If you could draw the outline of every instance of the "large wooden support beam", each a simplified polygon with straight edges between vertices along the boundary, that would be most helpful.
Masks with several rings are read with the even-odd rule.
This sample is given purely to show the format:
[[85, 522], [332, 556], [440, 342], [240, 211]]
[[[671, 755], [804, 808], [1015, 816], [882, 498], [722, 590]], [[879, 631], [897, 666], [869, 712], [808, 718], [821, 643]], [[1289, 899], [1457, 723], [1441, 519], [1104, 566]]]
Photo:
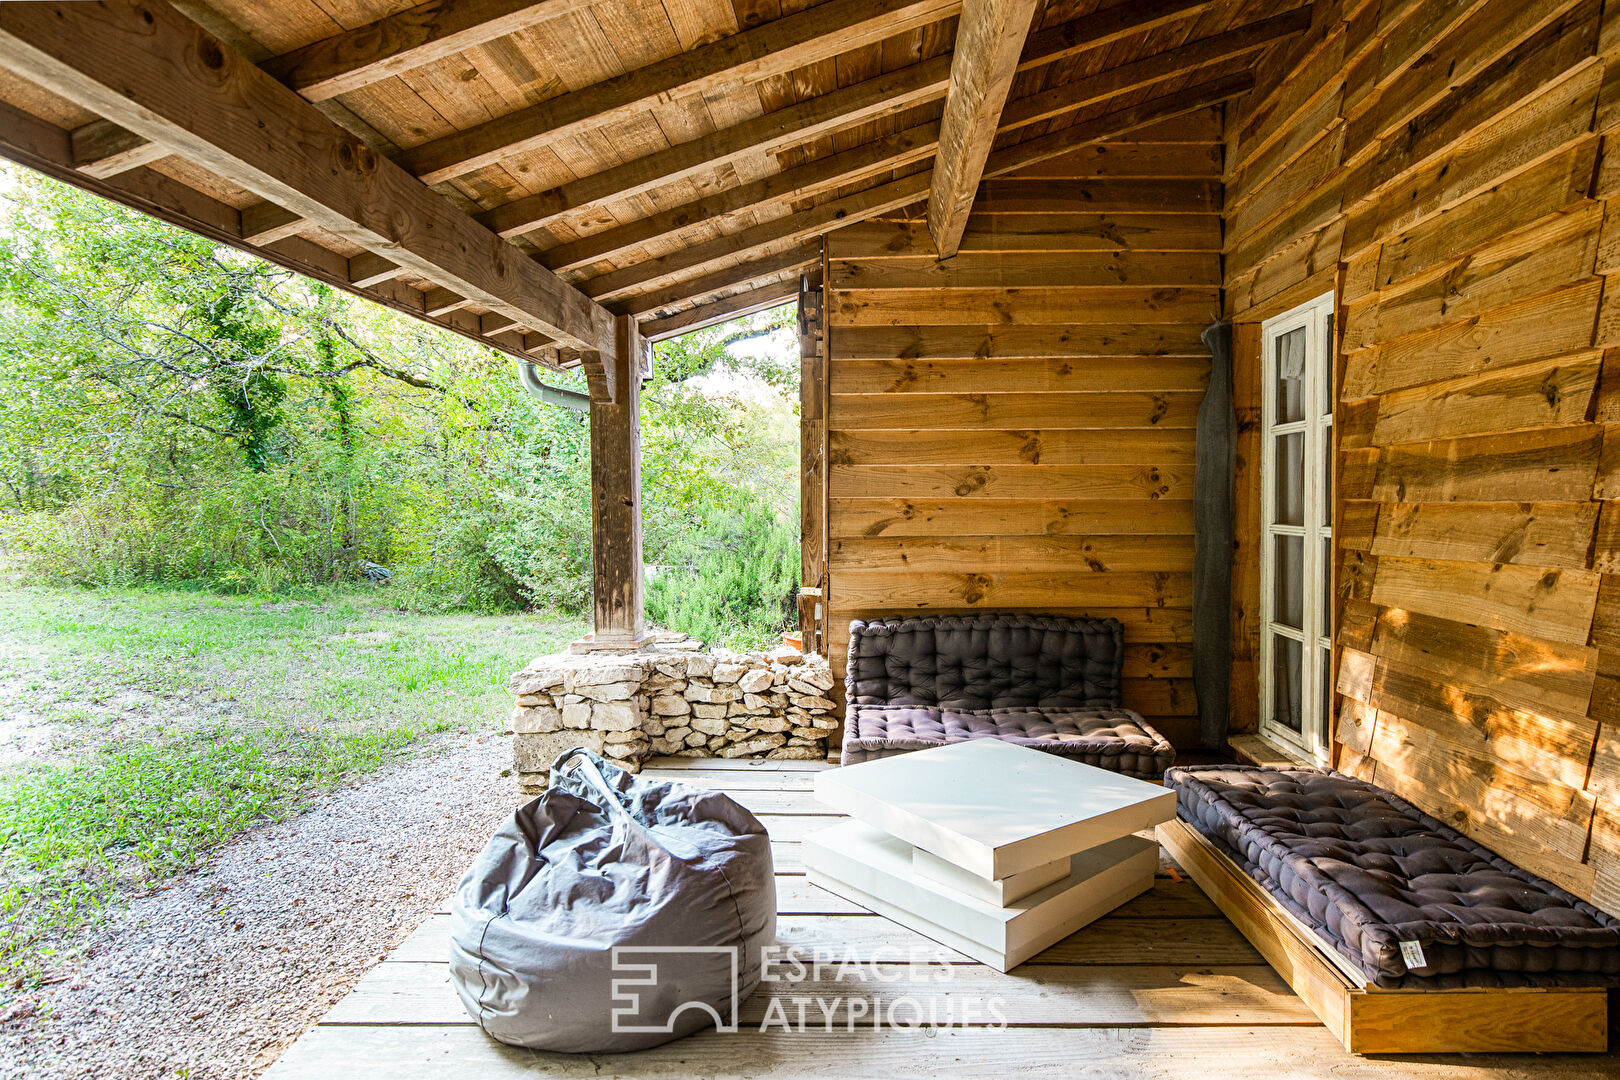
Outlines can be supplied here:
[[402, 164], [431, 183], [446, 180], [625, 118], [670, 98], [687, 97], [792, 71], [905, 31], [950, 17], [960, 8], [960, 0], [831, 0], [692, 50], [413, 148], [400, 158]]
[[0, 4], [0, 65], [181, 155], [197, 164], [387, 260], [565, 344], [609, 356], [616, 349], [612, 315], [327, 118], [306, 101], [168, 5], [109, 0], [103, 3]]
[[801, 579], [799, 602], [799, 622], [804, 650], [824, 653], [827, 541], [826, 526], [826, 448], [827, 348], [823, 290], [807, 277], [801, 278], [798, 307], [798, 324], [801, 358], [801, 458], [800, 481]]
[[960, 20], [928, 205], [928, 226], [941, 260], [956, 254], [1012, 82], [1035, 9], [1035, 0], [967, 0]]
[[794, 280], [769, 284], [752, 290], [683, 311], [667, 317], [642, 323], [641, 330], [646, 340], [654, 342], [697, 330], [783, 304], [797, 296], [798, 284]]
[[612, 650], [639, 650], [645, 641], [642, 523], [639, 460], [639, 396], [643, 345], [635, 319], [622, 315], [615, 324], [618, 341], [614, 356], [601, 355], [598, 371], [611, 375], [616, 389], [605, 382], [601, 374], [587, 375], [591, 390], [590, 415], [594, 634], [581, 648]]

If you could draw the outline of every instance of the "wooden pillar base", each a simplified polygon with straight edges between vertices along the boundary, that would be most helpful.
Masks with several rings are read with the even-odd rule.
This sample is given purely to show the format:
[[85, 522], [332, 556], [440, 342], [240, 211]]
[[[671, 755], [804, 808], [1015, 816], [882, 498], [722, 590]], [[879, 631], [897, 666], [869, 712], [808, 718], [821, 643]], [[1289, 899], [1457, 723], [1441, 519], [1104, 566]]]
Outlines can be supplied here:
[[594, 631], [570, 643], [567, 651], [572, 654], [605, 653], [622, 653], [627, 654], [638, 653], [652, 646], [655, 639], [649, 634], [644, 633], [637, 637], [625, 636], [621, 637], [599, 636]]

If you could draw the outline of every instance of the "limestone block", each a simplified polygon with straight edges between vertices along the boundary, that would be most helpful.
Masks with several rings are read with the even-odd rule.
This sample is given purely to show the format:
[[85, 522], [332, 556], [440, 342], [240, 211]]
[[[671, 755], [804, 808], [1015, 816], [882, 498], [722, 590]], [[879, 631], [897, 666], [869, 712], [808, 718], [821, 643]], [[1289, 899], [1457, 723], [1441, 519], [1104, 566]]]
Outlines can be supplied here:
[[728, 714], [728, 707], [723, 704], [713, 704], [700, 703], [692, 705], [693, 715], [708, 718], [725, 718]]
[[512, 731], [519, 734], [527, 734], [551, 732], [561, 729], [563, 724], [560, 710], [547, 704], [542, 706], [528, 707], [520, 706], [514, 709], [511, 717]]
[[561, 731], [552, 733], [521, 734], [513, 736], [514, 766], [521, 773], [540, 773], [543, 779], [556, 757], [566, 751], [579, 746], [601, 753], [605, 745], [603, 733], [587, 731]]
[[565, 688], [572, 692], [585, 692], [578, 688], [619, 683], [639, 683], [648, 669], [640, 664], [621, 663], [579, 663], [565, 672]]
[[832, 726], [821, 726], [793, 725], [792, 730], [794, 735], [810, 739], [825, 739], [836, 729]]
[[687, 737], [685, 741], [689, 747], [696, 747], [706, 744], [710, 736], [700, 731], [692, 731]]
[[771, 699], [763, 695], [752, 693], [746, 693], [743, 700], [746, 707], [753, 709], [771, 709], [774, 703]]
[[652, 711], [654, 715], [663, 716], [685, 716], [691, 712], [691, 706], [684, 697], [672, 693], [660, 695], [652, 701]]
[[565, 728], [574, 729], [586, 729], [591, 726], [592, 706], [588, 703], [580, 702], [566, 705], [561, 710], [562, 721]]
[[688, 677], [707, 677], [713, 673], [716, 664], [712, 657], [700, 654], [692, 654], [686, 658], [685, 673]]
[[743, 740], [724, 748], [723, 756], [727, 758], [744, 757], [769, 751], [785, 745], [787, 737], [781, 734], [769, 734]]
[[639, 687], [639, 683], [625, 682], [613, 682], [597, 684], [576, 684], [573, 689], [582, 697], [601, 702], [629, 700]]
[[551, 669], [538, 669], [529, 668], [515, 674], [510, 678], [509, 687], [514, 696], [536, 695], [564, 684], [564, 674], [561, 670]]
[[631, 744], [607, 744], [604, 749], [604, 754], [622, 762], [625, 759], [631, 759], [643, 756], [648, 752], [648, 747]]
[[698, 716], [691, 719], [691, 726], [694, 730], [711, 735], [718, 735], [724, 732], [727, 726], [725, 718], [710, 718]]
[[684, 747], [684, 741], [672, 741], [663, 737], [654, 737], [651, 741], [651, 752], [660, 755], [672, 755]]
[[782, 646], [772, 650], [768, 655], [772, 663], [787, 666], [801, 665], [804, 661], [804, 655], [788, 646]]
[[668, 659], [659, 661], [655, 664], [655, 668], [660, 674], [673, 680], [679, 680], [685, 677], [686, 671], [686, 665], [683, 659]]
[[836, 707], [832, 701], [823, 697], [806, 695], [797, 698], [796, 704], [800, 707], [812, 712], [818, 711], [827, 711]]
[[830, 671], [824, 667], [806, 663], [797, 671], [797, 679], [814, 687], [823, 692], [830, 690], [834, 684], [834, 679]]
[[549, 706], [553, 704], [553, 697], [548, 693], [536, 693], [517, 696], [516, 705], [520, 707], [534, 707]]
[[767, 714], [740, 718], [739, 722], [741, 726], [747, 729], [775, 733], [788, 731], [791, 726], [789, 722], [785, 717]]
[[712, 673], [713, 680], [717, 683], [736, 683], [748, 670], [745, 664], [727, 663], [725, 664], [716, 664]]
[[771, 670], [764, 668], [749, 671], [742, 675], [738, 681], [738, 686], [746, 694], [758, 694], [770, 687], [773, 682], [773, 676]]
[[825, 752], [822, 748], [815, 746], [804, 746], [788, 745], [771, 751], [765, 756], [770, 759], [783, 760], [819, 760], [825, 758]]
[[604, 736], [604, 745], [644, 743], [649, 741], [647, 736], [638, 730], [615, 730], [606, 732]]
[[626, 702], [601, 702], [593, 705], [591, 715], [591, 726], [596, 729], [608, 731], [629, 731], [639, 729], [642, 717], [639, 709], [634, 703]]
[[734, 686], [710, 687], [694, 683], [686, 688], [684, 696], [687, 700], [695, 702], [724, 703], [741, 700], [743, 695], [741, 691]]

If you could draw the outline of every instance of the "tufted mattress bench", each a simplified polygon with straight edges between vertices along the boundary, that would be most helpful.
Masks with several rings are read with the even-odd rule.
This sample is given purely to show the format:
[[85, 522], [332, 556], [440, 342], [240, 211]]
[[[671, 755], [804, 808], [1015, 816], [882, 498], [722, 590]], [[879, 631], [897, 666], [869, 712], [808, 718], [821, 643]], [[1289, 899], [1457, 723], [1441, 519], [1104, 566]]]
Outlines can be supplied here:
[[1121, 707], [1122, 627], [1118, 620], [1015, 615], [889, 617], [852, 623], [846, 672], [847, 709], [842, 761], [848, 764], [975, 738], [994, 738], [1046, 751], [1142, 779], [1158, 780], [1175, 759], [1172, 746], [1137, 714]]
[[[1177, 792], [1179, 821], [1161, 827], [1160, 840], [1329, 1024], [1353, 1051], [1372, 1052], [1535, 1049], [1602, 1049], [1606, 1044], [1603, 987], [1620, 985], [1620, 922], [1562, 889], [1510, 863], [1382, 789], [1330, 770], [1217, 765], [1169, 769], [1164, 781]], [[1357, 1010], [1370, 1019], [1392, 1001], [1402, 1028], [1381, 1031], [1367, 1018], [1358, 1046], [1354, 1023]], [[1313, 947], [1330, 962], [1300, 981]], [[1347, 976], [1339, 999], [1324, 991], [1336, 971]], [[1223, 870], [1248, 878], [1239, 888], [1219, 877]]]

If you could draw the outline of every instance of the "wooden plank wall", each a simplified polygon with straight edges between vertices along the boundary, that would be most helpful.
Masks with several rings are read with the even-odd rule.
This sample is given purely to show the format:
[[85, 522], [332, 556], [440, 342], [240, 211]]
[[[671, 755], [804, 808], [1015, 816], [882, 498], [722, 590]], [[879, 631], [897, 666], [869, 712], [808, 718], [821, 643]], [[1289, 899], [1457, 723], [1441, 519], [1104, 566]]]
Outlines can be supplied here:
[[882, 614], [1016, 610], [1116, 616], [1124, 622], [1127, 645], [1125, 701], [1182, 746], [1196, 745], [1196, 712], [1190, 675], [1193, 425], [1209, 370], [1199, 333], [1219, 315], [1220, 117], [1211, 109], [982, 184], [958, 257], [939, 264], [923, 221], [880, 220], [840, 229], [827, 238], [827, 316], [830, 350], [828, 431], [829, 639], [840, 678], [851, 619]]
[[[1259, 321], [1319, 294], [1336, 290], [1339, 328], [1336, 489], [1340, 767], [1394, 790], [1511, 859], [1620, 914], [1620, 503], [1620, 363], [1620, 37], [1620, 3], [1590, 0], [1318, 0], [1312, 33], [1257, 63], [1262, 83], [1227, 119], [1225, 304], [1236, 322], [1248, 464], [1257, 460]], [[1257, 597], [1257, 484], [1245, 467], [1235, 680], [1252, 685]]]

